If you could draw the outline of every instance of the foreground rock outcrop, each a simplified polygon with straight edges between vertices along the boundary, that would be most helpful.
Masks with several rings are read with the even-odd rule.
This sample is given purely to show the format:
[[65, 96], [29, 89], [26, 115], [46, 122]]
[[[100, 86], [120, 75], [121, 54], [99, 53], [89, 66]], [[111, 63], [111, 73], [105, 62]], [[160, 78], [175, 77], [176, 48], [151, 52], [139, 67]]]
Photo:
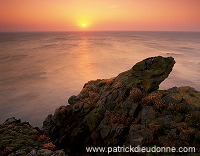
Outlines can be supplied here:
[[71, 105], [62, 106], [55, 110], [54, 115], [49, 115], [44, 122], [43, 127], [44, 132], [51, 138], [58, 147], [65, 149], [65, 152], [71, 155], [86, 153], [86, 146], [101, 146], [105, 147], [112, 146], [130, 146], [128, 145], [137, 146], [151, 146], [155, 145], [160, 146], [168, 146], [172, 147], [189, 146], [200, 147], [200, 108], [200, 93], [190, 87], [175, 87], [164, 91], [158, 90], [160, 84], [170, 73], [175, 63], [174, 59], [171, 57], [166, 58], [159, 56], [146, 59], [136, 64], [129, 70], [120, 74], [115, 78], [90, 81], [85, 84], [81, 92], [76, 97], [75, 95], [69, 98], [68, 103]]
[[0, 156], [65, 156], [65, 155], [64, 151], [60, 150], [56, 150], [55, 146], [50, 139], [50, 138], [43, 134], [41, 130], [39, 128], [35, 128], [31, 126], [28, 122], [21, 122], [21, 120], [18, 120], [13, 117], [8, 119], [2, 124], [0, 124]]

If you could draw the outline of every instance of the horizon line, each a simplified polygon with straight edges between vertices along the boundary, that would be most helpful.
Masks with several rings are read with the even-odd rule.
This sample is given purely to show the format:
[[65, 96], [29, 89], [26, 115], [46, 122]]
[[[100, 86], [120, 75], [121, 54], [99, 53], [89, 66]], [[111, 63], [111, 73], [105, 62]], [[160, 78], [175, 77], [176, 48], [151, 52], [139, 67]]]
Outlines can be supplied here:
[[49, 30], [47, 31], [43, 30], [39, 30], [37, 31], [0, 31], [0, 33], [18, 33], [22, 32], [20, 33], [31, 32], [200, 32], [200, 30], [81, 30], [83, 31], [79, 30], [69, 31], [53, 30]]

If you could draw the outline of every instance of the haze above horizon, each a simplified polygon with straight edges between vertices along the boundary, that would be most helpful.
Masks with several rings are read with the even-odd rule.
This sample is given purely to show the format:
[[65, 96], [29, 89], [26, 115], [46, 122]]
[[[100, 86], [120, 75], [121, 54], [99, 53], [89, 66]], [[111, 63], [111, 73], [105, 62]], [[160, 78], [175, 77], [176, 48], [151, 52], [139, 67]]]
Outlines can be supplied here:
[[46, 0], [41, 1], [39, 0], [30, 1], [32, 0], [10, 0], [6, 1], [0, 0], [0, 8], [1, 12], [0, 17], [0, 32], [17, 31], [22, 31], [200, 31], [200, 0], [175, 0], [171, 1], [167, 0], [126, 0], [126, 3], [122, 0], [109, 0], [111, 1], [103, 0], [99, 1], [89, 0], [56, 0], [58, 1]]

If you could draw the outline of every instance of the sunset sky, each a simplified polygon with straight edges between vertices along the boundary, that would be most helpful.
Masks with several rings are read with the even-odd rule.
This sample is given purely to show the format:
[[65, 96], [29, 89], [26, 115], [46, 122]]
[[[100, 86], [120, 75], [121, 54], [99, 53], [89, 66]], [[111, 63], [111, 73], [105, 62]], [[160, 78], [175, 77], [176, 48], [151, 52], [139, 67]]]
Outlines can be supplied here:
[[84, 30], [89, 31], [131, 31], [129, 30], [138, 31], [200, 31], [200, 0], [0, 0], [0, 31], [80, 31]]

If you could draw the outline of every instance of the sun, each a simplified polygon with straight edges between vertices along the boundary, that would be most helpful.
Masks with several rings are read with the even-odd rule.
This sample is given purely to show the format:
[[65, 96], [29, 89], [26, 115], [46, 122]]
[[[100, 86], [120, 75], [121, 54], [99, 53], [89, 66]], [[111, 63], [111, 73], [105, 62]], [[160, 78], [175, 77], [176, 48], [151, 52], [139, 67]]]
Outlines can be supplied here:
[[85, 20], [79, 20], [79, 23], [78, 21], [77, 25], [79, 28], [79, 29], [83, 31], [83, 30], [87, 30], [90, 26], [90, 22]]
[[81, 25], [82, 28], [86, 28], [86, 24], [84, 23], [82, 24]]

